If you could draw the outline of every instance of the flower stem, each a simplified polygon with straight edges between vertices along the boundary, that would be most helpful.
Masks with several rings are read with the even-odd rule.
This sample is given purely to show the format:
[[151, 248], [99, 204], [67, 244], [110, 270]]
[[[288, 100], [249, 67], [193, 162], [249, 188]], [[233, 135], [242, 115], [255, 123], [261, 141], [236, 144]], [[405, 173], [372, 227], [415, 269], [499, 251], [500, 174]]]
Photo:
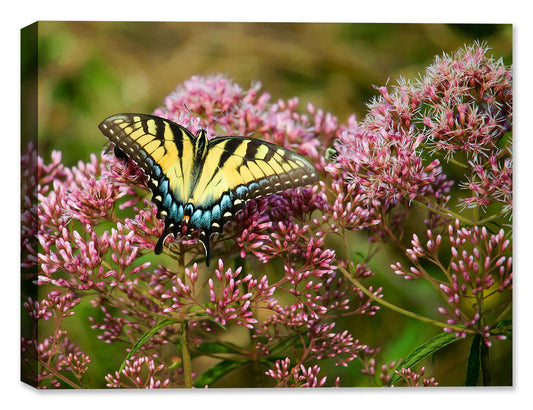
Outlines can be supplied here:
[[344, 268], [339, 265], [339, 269], [348, 280], [358, 288], [367, 296], [375, 302], [381, 305], [399, 313], [406, 316], [425, 322], [430, 323], [436, 326], [443, 328], [447, 328], [463, 332], [472, 332], [462, 327], [450, 325], [446, 323], [440, 322], [417, 314], [399, 307], [391, 303], [377, 297], [365, 287]]
[[52, 366], [45, 362], [39, 358], [38, 360], [41, 365], [45, 367], [48, 371], [56, 377], [64, 382], [71, 387], [75, 389], [82, 389], [83, 387], [79, 385], [72, 381], [62, 374]]
[[473, 221], [461, 215], [439, 205], [435, 204], [430, 204], [434, 206], [432, 207], [427, 205], [420, 201], [414, 200], [413, 202], [419, 206], [431, 212], [437, 213], [445, 217], [452, 219], [457, 219], [463, 223], [470, 225], [476, 225]]
[[186, 388], [192, 388], [192, 367], [191, 358], [188, 345], [188, 332], [187, 330], [188, 322], [183, 320], [182, 324], [181, 341], [182, 355], [182, 359], [184, 375], [184, 383]]

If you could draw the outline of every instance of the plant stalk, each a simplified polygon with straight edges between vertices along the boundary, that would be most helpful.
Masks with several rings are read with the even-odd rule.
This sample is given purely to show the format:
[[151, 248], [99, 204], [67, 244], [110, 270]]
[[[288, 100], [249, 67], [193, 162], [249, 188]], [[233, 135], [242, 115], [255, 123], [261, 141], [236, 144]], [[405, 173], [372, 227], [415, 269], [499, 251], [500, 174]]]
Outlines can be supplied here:
[[188, 321], [183, 321], [182, 324], [181, 340], [182, 356], [182, 360], [184, 375], [184, 383], [186, 388], [193, 388], [192, 381], [192, 367], [191, 358], [188, 345], [188, 332], [187, 328], [188, 324]]
[[434, 320], [424, 316], [422, 316], [394, 305], [393, 304], [382, 299], [377, 297], [365, 287], [356, 279], [345, 269], [343, 267], [339, 267], [339, 270], [343, 273], [345, 277], [357, 287], [367, 296], [375, 302], [381, 305], [406, 316], [425, 322], [430, 323], [436, 326], [443, 328], [449, 328], [454, 330], [463, 332], [465, 329], [461, 327], [452, 325]]

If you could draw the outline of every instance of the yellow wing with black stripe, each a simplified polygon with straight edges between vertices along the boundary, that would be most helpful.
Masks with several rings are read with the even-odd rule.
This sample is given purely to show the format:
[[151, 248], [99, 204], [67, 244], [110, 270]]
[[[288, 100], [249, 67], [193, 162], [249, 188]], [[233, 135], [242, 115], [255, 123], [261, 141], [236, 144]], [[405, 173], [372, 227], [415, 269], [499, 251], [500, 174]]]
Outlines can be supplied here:
[[119, 114], [108, 118], [99, 125], [100, 130], [114, 144], [116, 156], [129, 158], [139, 166], [148, 177], [148, 185], [153, 194], [152, 199], [158, 208], [157, 217], [165, 219], [165, 227], [154, 249], [156, 254], [161, 253], [166, 237], [171, 234], [175, 236], [181, 232], [182, 223], [186, 223], [188, 233], [200, 228], [200, 239], [205, 249], [207, 266], [210, 261], [210, 238], [212, 234], [222, 232], [223, 225], [243, 209], [248, 200], [317, 182], [318, 174], [312, 165], [303, 157], [287, 149], [258, 139], [242, 137], [219, 137], [208, 141], [205, 130], [201, 130], [195, 135], [185, 128], [171, 121], [156, 116], [141, 114]]

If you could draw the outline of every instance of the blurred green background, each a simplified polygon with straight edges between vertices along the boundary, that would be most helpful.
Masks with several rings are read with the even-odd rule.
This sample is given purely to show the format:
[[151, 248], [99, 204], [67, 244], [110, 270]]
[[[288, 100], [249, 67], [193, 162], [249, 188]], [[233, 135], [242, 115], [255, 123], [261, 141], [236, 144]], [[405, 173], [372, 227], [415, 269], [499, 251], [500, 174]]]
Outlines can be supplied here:
[[[21, 56], [23, 79], [35, 73], [38, 77], [38, 96], [28, 93], [31, 83], [22, 83], [22, 110], [38, 110], [38, 115], [29, 115], [23, 127], [23, 151], [26, 137], [24, 130], [34, 127], [38, 130], [40, 155], [48, 162], [51, 150], [61, 150], [66, 166], [89, 160], [90, 153], [99, 153], [107, 141], [96, 126], [107, 116], [121, 112], [152, 112], [176, 86], [193, 75], [223, 72], [245, 89], [258, 80], [274, 101], [298, 96], [303, 108], [308, 101], [334, 115], [343, 123], [354, 112], [359, 120], [365, 116], [365, 104], [378, 92], [372, 87], [395, 83], [398, 77], [417, 78], [438, 54], [455, 52], [459, 48], [476, 40], [487, 41], [495, 58], [502, 58], [506, 65], [512, 65], [512, 25], [385, 24], [275, 23], [180, 23], [116, 22], [39, 22], [33, 45], [39, 53], [28, 51]], [[376, 316], [351, 318], [337, 322], [337, 330], [348, 328], [361, 343], [382, 347], [383, 362], [400, 359], [441, 330], [382, 309]], [[435, 309], [441, 303], [427, 287], [394, 277], [389, 267], [373, 266], [377, 274], [371, 283], [384, 287], [386, 299], [408, 310], [432, 317], [439, 316]], [[71, 323], [77, 328], [75, 341], [87, 352], [101, 352], [102, 357], [93, 357], [92, 385], [104, 387], [103, 375], [116, 369], [123, 359], [125, 346], [109, 346], [97, 340], [88, 320], [83, 314]], [[470, 340], [454, 344], [426, 363], [428, 377], [435, 376], [441, 385], [463, 385]], [[511, 342], [495, 343], [493, 351], [495, 385], [512, 384]], [[321, 366], [340, 376], [344, 385], [366, 385], [358, 363], [353, 363], [347, 368], [329, 366], [326, 360]], [[241, 369], [217, 385], [221, 387], [246, 383], [246, 369]], [[362, 252], [366, 252], [368, 245], [363, 241], [359, 244]], [[86, 303], [86, 315], [96, 312]], [[353, 241], [362, 240], [355, 235]]]

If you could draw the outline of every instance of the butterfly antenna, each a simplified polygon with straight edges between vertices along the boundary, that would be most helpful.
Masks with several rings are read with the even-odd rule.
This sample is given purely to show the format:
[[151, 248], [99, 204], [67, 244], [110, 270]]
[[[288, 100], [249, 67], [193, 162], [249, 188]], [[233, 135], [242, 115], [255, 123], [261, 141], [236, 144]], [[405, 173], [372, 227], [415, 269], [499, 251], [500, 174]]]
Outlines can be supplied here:
[[194, 117], [198, 117], [197, 115], [193, 114], [191, 110], [189, 108], [186, 103], [183, 103], [184, 107], [186, 110], [190, 115], [190, 116]]
[[198, 119], [198, 123], [201, 130], [207, 131], [207, 130], [203, 125], [202, 127], [201, 120], [202, 120], [200, 116], [196, 114], [193, 113], [189, 108], [186, 103], [183, 103], [184, 107], [191, 117]]
[[[231, 111], [233, 110], [229, 109], [219, 113], [219, 115], [213, 118], [213, 122], [215, 123], [218, 122], [219, 119]], [[184, 107], [188, 112], [191, 116], [199, 118], [199, 116], [192, 113], [192, 112], [188, 107], [186, 103], [183, 103]]]

